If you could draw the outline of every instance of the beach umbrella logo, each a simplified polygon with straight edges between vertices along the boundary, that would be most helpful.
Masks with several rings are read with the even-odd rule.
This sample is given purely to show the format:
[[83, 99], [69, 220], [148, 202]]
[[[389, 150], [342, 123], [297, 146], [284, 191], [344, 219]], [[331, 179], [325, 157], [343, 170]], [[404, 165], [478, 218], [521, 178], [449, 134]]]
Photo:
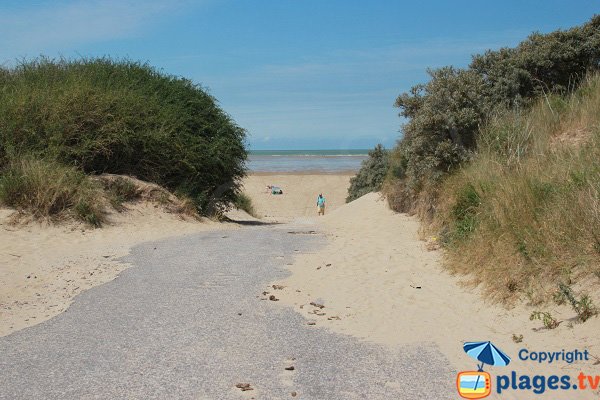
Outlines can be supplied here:
[[464, 351], [471, 357], [478, 361], [477, 371], [463, 371], [458, 374], [456, 383], [459, 395], [464, 398], [471, 399], [480, 399], [488, 396], [491, 392], [491, 375], [483, 370], [484, 365], [499, 366], [507, 366], [511, 361], [510, 357], [489, 341], [483, 342], [466, 342], [463, 346]]

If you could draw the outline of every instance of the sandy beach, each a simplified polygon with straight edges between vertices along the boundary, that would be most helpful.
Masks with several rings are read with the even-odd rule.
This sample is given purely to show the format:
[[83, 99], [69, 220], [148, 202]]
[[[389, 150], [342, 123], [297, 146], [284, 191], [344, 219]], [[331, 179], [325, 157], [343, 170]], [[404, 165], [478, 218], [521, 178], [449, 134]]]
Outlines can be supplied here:
[[[311, 217], [316, 215], [316, 197], [322, 192], [325, 196], [327, 201], [326, 214], [344, 205], [347, 194], [350, 178], [355, 175], [349, 172], [341, 174], [316, 174], [312, 173], [300, 174], [289, 173], [285, 174], [251, 174], [244, 182], [244, 190], [251, 198], [257, 214], [262, 219], [269, 221], [288, 222], [304, 217]], [[283, 191], [283, 195], [271, 195], [266, 185], [279, 186]]]
[[[511, 369], [520, 374], [568, 374], [575, 376], [582, 370], [589, 374], [600, 374], [599, 317], [582, 324], [576, 322], [574, 312], [566, 306], [547, 305], [562, 324], [554, 330], [543, 329], [541, 321], [530, 321], [529, 316], [536, 308], [521, 304], [511, 308], [486, 303], [478, 289], [466, 285], [463, 278], [451, 276], [442, 268], [443, 255], [433, 239], [419, 237], [419, 221], [410, 216], [392, 212], [380, 194], [372, 193], [345, 205], [346, 192], [351, 175], [283, 174], [250, 175], [244, 183], [244, 192], [249, 195], [262, 222], [288, 223], [292, 226], [306, 226], [322, 235], [324, 245], [317, 251], [297, 254], [288, 265], [291, 276], [271, 283], [265, 289], [277, 286], [278, 307], [290, 307], [305, 318], [308, 324], [365, 341], [383, 345], [392, 350], [425, 342], [435, 345], [457, 371], [475, 369], [475, 362], [462, 351], [462, 344], [467, 341], [491, 340], [513, 358]], [[35, 224], [13, 225], [9, 223], [11, 210], [3, 210], [0, 222], [0, 335], [4, 335], [51, 318], [65, 310], [76, 295], [87, 289], [112, 280], [129, 265], [116, 260], [127, 254], [133, 245], [151, 240], [211, 230], [234, 229], [240, 226], [207, 221], [183, 220], [178, 216], [163, 212], [150, 204], [132, 205], [127, 213], [113, 215], [111, 225], [101, 229], [91, 229], [72, 224], [57, 226]], [[589, 350], [590, 361], [553, 365], [517, 360], [520, 349], [540, 351]], [[323, 193], [328, 201], [325, 217], [317, 217], [315, 203], [317, 193]], [[271, 195], [266, 189], [267, 184], [282, 187], [283, 195]]]

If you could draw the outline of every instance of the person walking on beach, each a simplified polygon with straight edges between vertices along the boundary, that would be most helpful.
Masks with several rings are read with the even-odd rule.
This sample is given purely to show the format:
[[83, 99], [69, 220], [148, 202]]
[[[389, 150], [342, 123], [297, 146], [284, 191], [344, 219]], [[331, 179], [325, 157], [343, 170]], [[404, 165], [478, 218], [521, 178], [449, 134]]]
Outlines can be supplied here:
[[318, 215], [324, 215], [325, 211], [325, 199], [322, 194], [319, 194], [318, 198], [317, 199]]

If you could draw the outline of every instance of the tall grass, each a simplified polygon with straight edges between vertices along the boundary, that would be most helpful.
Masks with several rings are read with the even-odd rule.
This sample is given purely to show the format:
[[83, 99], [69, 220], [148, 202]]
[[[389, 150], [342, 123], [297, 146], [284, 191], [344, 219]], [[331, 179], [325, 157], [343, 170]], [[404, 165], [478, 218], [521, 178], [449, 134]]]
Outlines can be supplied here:
[[560, 283], [570, 284], [578, 280], [600, 278], [600, 112], [600, 76], [589, 76], [575, 93], [567, 97], [552, 96], [544, 97], [528, 112], [516, 110], [497, 113], [481, 131], [474, 160], [448, 178], [442, 185], [437, 196], [438, 201], [432, 227], [441, 232], [448, 251], [448, 267], [455, 272], [472, 274], [476, 283], [482, 283], [491, 297], [500, 301], [509, 301], [526, 294], [532, 302], [547, 300], [550, 292]]
[[99, 226], [104, 222], [105, 216], [102, 200], [103, 196], [99, 187], [82, 172], [73, 167], [67, 167], [55, 161], [51, 161], [29, 157], [23, 157], [12, 161], [6, 166], [0, 177], [0, 203], [13, 207], [20, 211], [31, 215], [37, 219], [55, 219], [67, 216], [71, 216], [95, 226]]

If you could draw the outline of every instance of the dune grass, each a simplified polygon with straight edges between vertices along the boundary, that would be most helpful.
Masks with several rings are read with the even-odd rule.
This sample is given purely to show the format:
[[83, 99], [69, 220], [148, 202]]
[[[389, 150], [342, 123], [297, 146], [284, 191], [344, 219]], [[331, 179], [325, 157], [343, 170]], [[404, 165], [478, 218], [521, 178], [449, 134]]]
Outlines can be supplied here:
[[37, 219], [44, 219], [55, 220], [63, 217], [70, 216], [94, 226], [99, 226], [105, 221], [105, 214], [102, 202], [103, 197], [100, 187], [82, 172], [73, 167], [64, 166], [58, 162], [28, 157], [11, 160], [0, 175], [0, 203], [32, 216]]
[[17, 209], [21, 218], [55, 222], [67, 220], [77, 220], [94, 227], [100, 227], [107, 222], [109, 214], [114, 210], [120, 213], [128, 210], [127, 204], [139, 201], [154, 204], [166, 212], [177, 214], [183, 218], [188, 217], [198, 219], [199, 215], [196, 207], [191, 199], [183, 194], [174, 194], [156, 184], [145, 182], [128, 176], [112, 175], [89, 176], [74, 167], [66, 166], [56, 161], [36, 158], [31, 156], [23, 156], [12, 160], [0, 170], [0, 205]]
[[136, 185], [130, 180], [119, 176], [111, 180], [105, 180], [102, 182], [105, 190], [108, 194], [110, 202], [113, 208], [118, 211], [124, 211], [124, 202], [132, 201], [139, 198], [140, 194]]
[[510, 111], [497, 114], [481, 131], [474, 159], [444, 181], [439, 189], [431, 230], [440, 233], [447, 250], [447, 266], [451, 271], [471, 275], [476, 283], [483, 283], [489, 296], [495, 300], [507, 302], [524, 295], [534, 304], [548, 300], [559, 284], [570, 285], [575, 282], [600, 278], [600, 112], [600, 76], [589, 76], [577, 91], [567, 97], [545, 96], [528, 112]]

